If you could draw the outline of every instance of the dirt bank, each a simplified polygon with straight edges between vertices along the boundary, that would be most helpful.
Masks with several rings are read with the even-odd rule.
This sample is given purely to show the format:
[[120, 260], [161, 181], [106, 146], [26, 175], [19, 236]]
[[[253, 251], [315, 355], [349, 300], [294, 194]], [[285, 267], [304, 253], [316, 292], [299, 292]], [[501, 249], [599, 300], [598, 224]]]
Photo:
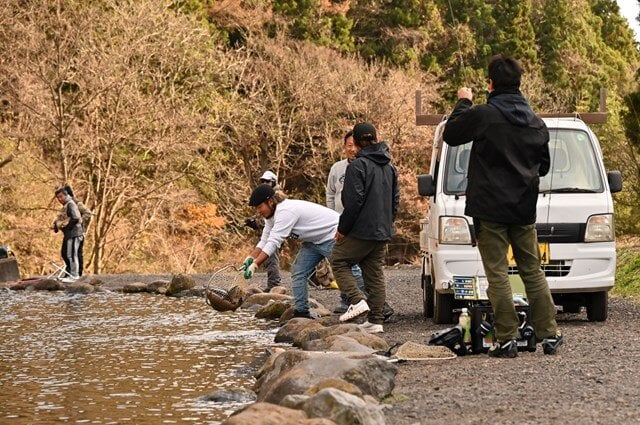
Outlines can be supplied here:
[[[560, 314], [557, 319], [567, 341], [558, 356], [544, 356], [540, 348], [534, 353], [521, 353], [517, 359], [492, 359], [485, 355], [477, 355], [433, 362], [409, 362], [400, 364], [394, 392], [396, 396], [386, 411], [387, 425], [474, 423], [507, 423], [566, 424], [578, 422], [582, 424], [597, 423], [637, 423], [640, 412], [640, 367], [636, 364], [640, 359], [640, 304], [620, 298], [610, 299], [609, 319], [603, 323], [589, 323], [584, 312], [577, 314]], [[393, 323], [386, 324], [383, 336], [390, 344], [411, 341], [425, 343], [433, 332], [448, 326], [436, 325], [422, 316], [421, 293], [418, 267], [404, 267], [386, 270], [388, 285], [388, 300], [397, 312]], [[311, 289], [310, 295], [332, 309], [338, 298], [337, 291]], [[118, 280], [140, 280], [140, 276], [118, 276]], [[258, 274], [256, 278], [259, 282], [266, 282], [265, 274]], [[198, 282], [206, 281], [204, 276], [198, 276]], [[290, 283], [289, 276], [285, 274], [285, 281]]]

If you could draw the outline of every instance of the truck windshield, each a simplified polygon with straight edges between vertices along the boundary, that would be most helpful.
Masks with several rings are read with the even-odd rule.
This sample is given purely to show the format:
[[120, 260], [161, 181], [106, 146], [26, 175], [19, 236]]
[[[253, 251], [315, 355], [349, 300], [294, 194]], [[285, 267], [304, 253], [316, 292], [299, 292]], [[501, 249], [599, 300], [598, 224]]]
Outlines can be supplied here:
[[[550, 129], [550, 139], [549, 148], [551, 160], [550, 172], [540, 180], [540, 193], [583, 193], [602, 192], [604, 188], [595, 153], [587, 133], [581, 130], [567, 129]], [[467, 185], [467, 173], [472, 143], [449, 148], [447, 153], [445, 179], [444, 185], [445, 193], [461, 195], [465, 193]]]

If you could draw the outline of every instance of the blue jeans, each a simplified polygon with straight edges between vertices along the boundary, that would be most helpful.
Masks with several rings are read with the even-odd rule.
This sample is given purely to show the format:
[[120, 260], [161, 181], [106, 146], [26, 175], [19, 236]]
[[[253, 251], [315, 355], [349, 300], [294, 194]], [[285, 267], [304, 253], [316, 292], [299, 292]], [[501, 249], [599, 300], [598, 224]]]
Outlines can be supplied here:
[[295, 303], [295, 309], [299, 312], [309, 312], [307, 278], [314, 272], [317, 265], [324, 258], [330, 258], [335, 241], [331, 239], [319, 244], [315, 244], [308, 242], [303, 242], [292, 265], [291, 270], [292, 290]]

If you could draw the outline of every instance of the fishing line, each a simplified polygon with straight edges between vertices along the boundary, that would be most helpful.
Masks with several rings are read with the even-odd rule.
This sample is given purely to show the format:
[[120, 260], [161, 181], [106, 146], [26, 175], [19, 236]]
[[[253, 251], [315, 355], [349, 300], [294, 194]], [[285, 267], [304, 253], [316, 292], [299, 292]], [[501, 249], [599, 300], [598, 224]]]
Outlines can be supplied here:
[[456, 26], [457, 26], [452, 5], [451, 0], [447, 0], [450, 10], [453, 28], [458, 47], [458, 56], [459, 54], [461, 72], [463, 75], [463, 79], [466, 86], [470, 85], [468, 83], [466, 72], [460, 40], [458, 36]]

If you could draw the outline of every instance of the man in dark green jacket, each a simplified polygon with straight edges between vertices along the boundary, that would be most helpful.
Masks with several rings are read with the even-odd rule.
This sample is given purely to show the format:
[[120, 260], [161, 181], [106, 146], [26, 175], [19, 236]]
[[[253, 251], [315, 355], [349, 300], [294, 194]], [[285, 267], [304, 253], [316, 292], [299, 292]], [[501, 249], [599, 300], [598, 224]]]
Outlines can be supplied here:
[[[341, 199], [344, 207], [339, 223], [331, 263], [338, 286], [347, 296], [351, 305], [344, 314], [340, 316], [340, 321], [348, 321], [369, 311], [368, 319], [360, 328], [371, 333], [383, 332], [383, 310], [385, 302], [385, 283], [383, 269], [386, 246], [393, 235], [393, 224], [398, 209], [399, 195], [396, 168], [392, 165], [388, 145], [384, 142], [378, 142], [375, 127], [368, 122], [355, 124], [353, 131], [354, 142], [360, 150], [353, 161], [347, 166]], [[351, 269], [354, 264], [360, 265], [368, 298], [358, 287]]]
[[533, 111], [519, 89], [523, 70], [514, 58], [496, 55], [491, 58], [488, 68], [489, 76], [489, 97], [486, 105], [473, 106], [471, 89], [464, 87], [458, 90], [458, 101], [445, 127], [443, 138], [448, 145], [457, 146], [473, 141], [468, 171], [465, 214], [473, 218], [478, 246], [489, 285], [487, 293], [493, 309], [497, 344], [490, 349], [489, 355], [496, 357], [517, 357], [518, 320], [508, 275], [508, 246], [512, 246], [519, 273], [524, 283], [530, 307], [530, 316], [538, 339], [543, 340], [544, 354], [554, 354], [563, 341], [555, 320], [555, 306], [541, 264], [535, 225], [540, 176], [546, 175], [549, 170], [549, 133], [544, 123]]

